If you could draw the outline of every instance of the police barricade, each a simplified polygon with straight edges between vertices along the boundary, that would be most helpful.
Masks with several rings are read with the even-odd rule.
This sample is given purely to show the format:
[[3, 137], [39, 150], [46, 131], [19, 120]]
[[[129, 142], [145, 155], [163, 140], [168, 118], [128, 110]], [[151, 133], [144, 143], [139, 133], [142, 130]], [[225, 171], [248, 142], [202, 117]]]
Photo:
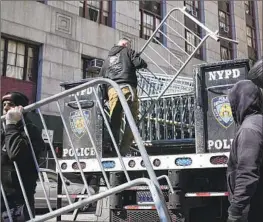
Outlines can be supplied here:
[[196, 149], [197, 153], [212, 152], [229, 152], [236, 130], [230, 104], [227, 97], [228, 90], [232, 88], [235, 83], [241, 80], [247, 79], [249, 68], [249, 60], [236, 60], [234, 64], [233, 61], [224, 61], [212, 64], [204, 64], [196, 67], [195, 84], [196, 85], [195, 92], [196, 97], [195, 114]]
[[[212, 31], [200, 21], [194, 17], [190, 11], [185, 7], [183, 8], [174, 8], [168, 12], [138, 53], [151, 65], [143, 72], [139, 71], [138, 73], [139, 77], [138, 86], [140, 88], [139, 93], [145, 97], [149, 97], [150, 101], [145, 109], [140, 114], [140, 123], [143, 122], [145, 117], [147, 117], [148, 113], [152, 113], [155, 106], [162, 97], [169, 93], [175, 93], [188, 91], [189, 87], [189, 82], [182, 79], [182, 77], [176, 81], [179, 75], [182, 75], [183, 72], [190, 72], [185, 70], [186, 67], [195, 54], [201, 53], [201, 48], [204, 43], [209, 37], [218, 42], [222, 38], [227, 41], [237, 43], [235, 40], [229, 39], [218, 35], [218, 31]], [[186, 38], [182, 29], [192, 34], [195, 39], [194, 43]], [[200, 35], [196, 34], [184, 24], [188, 24], [199, 30]], [[142, 7], [146, 6], [152, 2], [144, 1]], [[184, 46], [186, 44], [190, 47], [186, 50]], [[156, 73], [161, 73], [162, 77], [160, 79], [160, 75], [156, 75]], [[182, 80], [183, 84], [177, 84]], [[183, 17], [184, 22], [181, 22]]]
[[[25, 182], [21, 176], [21, 161], [18, 165], [16, 161], [13, 162], [16, 175], [12, 175], [18, 178], [17, 183], [19, 183], [25, 202], [22, 211], [28, 212], [28, 221], [46, 221], [86, 205], [136, 185], [147, 184], [150, 190], [161, 222], [171, 221], [169, 213], [155, 173], [142, 141], [128, 105], [120, 88], [116, 83], [110, 80], [98, 78], [65, 91], [27, 106], [23, 109], [25, 114], [33, 110], [37, 111], [39, 115], [45, 131], [56, 164], [58, 175], [62, 182], [62, 186], [69, 204], [67, 205], [55, 210], [52, 209], [50, 201], [48, 197], [48, 191], [44, 183], [38, 163], [37, 158], [34, 152], [34, 148], [32, 143], [33, 137], [31, 139], [23, 116], [22, 119], [23, 125], [26, 136], [27, 136], [33, 159], [49, 210], [49, 212], [35, 218], [26, 193]], [[97, 90], [98, 84], [110, 84], [116, 91], [128, 122], [132, 131], [146, 169], [150, 178], [139, 178], [131, 180], [128, 174], [124, 163], [119, 151], [116, 141], [113, 137], [111, 129], [101, 103]], [[104, 121], [110, 135], [124, 173], [126, 177], [127, 182], [115, 187], [111, 187], [106, 173], [101, 161], [101, 157], [99, 151], [96, 146], [95, 139], [91, 132], [92, 130], [85, 116], [85, 112], [82, 107], [79, 99], [77, 93], [88, 88], [92, 88], [99, 108]], [[75, 161], [77, 162], [78, 170], [74, 171], [80, 173], [87, 195], [84, 199], [74, 203], [73, 202], [67, 187], [67, 181], [63, 175], [61, 167], [59, 164], [57, 156], [48, 131], [47, 126], [43, 117], [42, 110], [46, 105], [50, 105], [55, 104], [64, 126], [65, 134], [68, 138], [69, 143], [73, 150]], [[70, 96], [74, 97], [80, 114], [82, 119], [81, 122], [84, 126], [91, 143], [91, 145], [94, 150], [97, 161], [96, 163], [100, 167], [107, 189], [106, 191], [94, 195], [89, 188], [77, 153], [76, 147], [72, 139], [72, 136], [68, 128], [62, 108], [62, 101]], [[17, 212], [14, 212], [14, 207], [9, 205], [9, 204], [8, 187], [4, 187], [1, 179], [1, 195], [6, 209], [5, 218], [6, 221], [17, 221]], [[5, 116], [1, 116], [1, 120], [4, 127], [4, 122]]]
[[[142, 123], [142, 126], [138, 129], [140, 129], [142, 139], [145, 141], [157, 142], [163, 145], [161, 142], [170, 141], [174, 144], [178, 141], [186, 139], [194, 139], [194, 97], [193, 92], [189, 93], [182, 93], [166, 95], [159, 99], [158, 103], [156, 103], [152, 112], [147, 115]], [[142, 112], [146, 110], [148, 105], [151, 101], [147, 98], [141, 99], [140, 106]]]

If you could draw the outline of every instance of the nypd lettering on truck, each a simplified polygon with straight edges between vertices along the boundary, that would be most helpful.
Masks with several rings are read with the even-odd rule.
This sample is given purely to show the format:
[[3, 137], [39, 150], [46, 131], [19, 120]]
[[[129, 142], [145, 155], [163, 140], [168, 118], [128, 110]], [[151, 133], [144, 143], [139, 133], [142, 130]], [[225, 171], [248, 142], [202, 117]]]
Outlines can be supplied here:
[[[234, 122], [234, 121], [230, 104], [228, 99], [226, 95], [219, 95], [212, 98], [211, 99], [211, 108], [212, 114], [214, 118], [218, 124], [217, 127], [223, 127], [226, 131]], [[206, 73], [207, 76], [207, 80], [210, 82], [221, 80], [227, 80], [225, 81], [236, 79], [236, 82], [242, 76], [241, 69], [239, 68], [235, 68], [233, 69], [229, 69], [210, 71]], [[208, 150], [210, 150], [227, 151], [231, 149], [232, 141], [233, 143], [233, 138], [228, 138], [224, 136], [221, 139], [219, 134], [218, 136], [220, 137], [216, 138], [211, 138], [207, 140], [207, 146]]]
[[240, 69], [227, 69], [225, 70], [220, 70], [212, 71], [208, 72], [209, 77], [209, 81], [221, 80], [226, 79], [236, 79], [240, 77]]

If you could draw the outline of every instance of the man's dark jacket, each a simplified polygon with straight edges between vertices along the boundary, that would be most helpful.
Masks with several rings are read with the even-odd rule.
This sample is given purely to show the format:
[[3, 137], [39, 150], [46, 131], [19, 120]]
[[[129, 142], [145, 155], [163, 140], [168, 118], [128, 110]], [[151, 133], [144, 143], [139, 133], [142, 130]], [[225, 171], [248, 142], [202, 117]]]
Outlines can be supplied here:
[[234, 119], [238, 126], [238, 130], [234, 139], [230, 153], [227, 171], [227, 177], [230, 205], [228, 212], [229, 212], [229, 221], [233, 221], [237, 222], [242, 221], [247, 221], [252, 222], [263, 221], [263, 171], [262, 167], [263, 151], [263, 97], [260, 88], [259, 88], [249, 80], [242, 80], [236, 84], [231, 90], [228, 96], [232, 110]]
[[[36, 181], [38, 177], [36, 168], [34, 163], [29, 141], [24, 131], [22, 120], [15, 125], [14, 124], [6, 125], [6, 131], [1, 130], [1, 180], [6, 194], [10, 203], [14, 200], [17, 202], [23, 203], [24, 201], [21, 189], [14, 166], [13, 161], [16, 161], [23, 181], [24, 187], [28, 197], [32, 199], [35, 192], [36, 185]], [[44, 146], [44, 143], [41, 137], [41, 135], [37, 127], [30, 122], [27, 118], [25, 118], [26, 124], [37, 159], [38, 161], [40, 153]]]
[[145, 68], [147, 68], [147, 63], [142, 59], [140, 57], [135, 51], [129, 48], [121, 46], [115, 46], [111, 48], [111, 49], [106, 60], [105, 61], [101, 70], [100, 76], [111, 79], [112, 80], [119, 84], [128, 84], [135, 88], [137, 87], [137, 82], [136, 69]]

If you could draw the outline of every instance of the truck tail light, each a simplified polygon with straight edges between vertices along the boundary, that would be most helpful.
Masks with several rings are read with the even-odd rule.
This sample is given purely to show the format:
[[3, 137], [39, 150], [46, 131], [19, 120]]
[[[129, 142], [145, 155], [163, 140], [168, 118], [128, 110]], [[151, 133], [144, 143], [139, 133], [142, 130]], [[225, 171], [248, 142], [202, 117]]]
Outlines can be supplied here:
[[116, 164], [115, 165], [115, 161], [102, 161], [102, 164], [105, 169], [110, 169], [114, 168]]
[[[72, 167], [74, 170], [78, 170], [79, 168], [77, 162], [74, 162], [72, 165]], [[84, 162], [80, 162], [81, 169], [85, 169], [86, 167], [86, 163]]]
[[182, 157], [180, 158], [176, 158], [175, 161], [175, 165], [180, 166], [190, 166], [192, 163], [192, 159], [189, 157]]
[[64, 170], [68, 169], [67, 168], [67, 163], [63, 162], [61, 165], [61, 169]]
[[227, 164], [228, 158], [226, 155], [221, 155], [219, 156], [212, 156], [210, 159], [210, 163], [214, 165], [218, 165]]

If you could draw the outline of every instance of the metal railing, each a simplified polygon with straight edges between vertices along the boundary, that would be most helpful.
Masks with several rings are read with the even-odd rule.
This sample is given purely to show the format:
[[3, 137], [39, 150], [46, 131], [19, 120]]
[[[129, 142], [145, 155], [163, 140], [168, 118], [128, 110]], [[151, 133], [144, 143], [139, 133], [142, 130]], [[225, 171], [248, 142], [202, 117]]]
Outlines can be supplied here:
[[[194, 93], [188, 93], [186, 94], [176, 94], [163, 97], [159, 99], [157, 103], [154, 104], [152, 111], [148, 113], [141, 123], [140, 131], [143, 141], [151, 141], [170, 140], [194, 138]], [[140, 109], [141, 113], [146, 112], [147, 106], [148, 108], [152, 100], [148, 99], [145, 99], [140, 101]]]
[[[50, 202], [43, 181], [35, 154], [31, 139], [32, 139], [28, 132], [24, 118], [22, 118], [25, 133], [28, 139], [36, 169], [38, 173], [40, 182], [46, 199], [49, 212], [34, 219], [31, 211], [21, 176], [20, 170], [16, 162], [13, 162], [15, 170], [19, 180], [20, 185], [29, 215], [30, 221], [45, 221], [93, 202], [133, 186], [143, 184], [147, 184], [152, 194], [153, 200], [159, 215], [162, 222], [171, 221], [165, 201], [159, 185], [158, 180], [154, 171], [148, 155], [146, 151], [127, 102], [119, 86], [111, 80], [98, 78], [65, 91], [27, 106], [24, 109], [24, 114], [35, 109], [38, 113], [47, 136], [48, 141], [55, 161], [57, 166], [57, 171], [60, 178], [68, 201], [68, 205], [56, 210], [52, 210]], [[131, 180], [126, 169], [117, 144], [114, 138], [108, 121], [103, 109], [98, 93], [99, 84], [110, 84], [116, 91], [126, 117], [134, 136], [134, 139], [140, 152], [145, 165], [145, 168], [149, 175], [149, 179], [143, 178], [138, 178], [134, 180]], [[74, 157], [78, 165], [78, 171], [81, 175], [83, 186], [87, 191], [88, 197], [75, 203], [73, 203], [68, 190], [65, 179], [49, 134], [47, 126], [41, 110], [44, 106], [56, 103], [58, 112], [64, 125], [65, 135], [69, 140], [74, 153]], [[86, 88], [91, 88], [96, 99], [95, 103], [102, 116], [110, 135], [112, 141], [125, 175], [127, 182], [116, 187], [111, 187], [103, 165], [101, 161], [101, 155], [96, 147], [94, 135], [93, 131], [84, 115], [85, 110], [81, 105], [77, 93]], [[88, 136], [95, 151], [97, 162], [100, 166], [103, 177], [106, 184], [107, 190], [101, 193], [92, 195], [89, 188], [76, 151], [77, 146], [73, 143], [72, 136], [73, 136], [65, 120], [61, 106], [61, 101], [69, 96], [74, 99], [77, 109], [81, 116], [83, 126], [85, 130], [86, 136]], [[1, 183], [1, 192], [4, 199], [9, 219], [12, 222], [11, 213], [8, 203], [8, 193], [5, 192], [6, 187]], [[6, 118], [2, 115], [1, 119], [2, 121]], [[97, 118], [93, 116], [92, 118]]]
[[[217, 31], [212, 31], [201, 22], [189, 13], [187, 11], [186, 7], [182, 8], [174, 8], [170, 11], [166, 15], [152, 34], [150, 38], [146, 42], [141, 49], [139, 53], [142, 57], [152, 65], [146, 70], [147, 74], [138, 72], [139, 79], [138, 84], [138, 90], [143, 97], [148, 97], [150, 101], [145, 109], [140, 114], [140, 118], [139, 123], [142, 123], [149, 113], [154, 109], [161, 98], [167, 93], [173, 93], [189, 91], [189, 85], [184, 82], [181, 82], [181, 87], [177, 87], [180, 85], [178, 77], [182, 73], [193, 57], [197, 54], [201, 54], [201, 48], [204, 43], [209, 37], [216, 41], [223, 39], [237, 44], [237, 41], [219, 36]], [[201, 34], [199, 36], [184, 24], [183, 20], [188, 20], [194, 24]], [[189, 35], [194, 36], [194, 40], [192, 41], [183, 34], [186, 30]], [[163, 73], [161, 74], [167, 78], [160, 78], [154, 73]], [[162, 53], [163, 50], [166, 53]]]

